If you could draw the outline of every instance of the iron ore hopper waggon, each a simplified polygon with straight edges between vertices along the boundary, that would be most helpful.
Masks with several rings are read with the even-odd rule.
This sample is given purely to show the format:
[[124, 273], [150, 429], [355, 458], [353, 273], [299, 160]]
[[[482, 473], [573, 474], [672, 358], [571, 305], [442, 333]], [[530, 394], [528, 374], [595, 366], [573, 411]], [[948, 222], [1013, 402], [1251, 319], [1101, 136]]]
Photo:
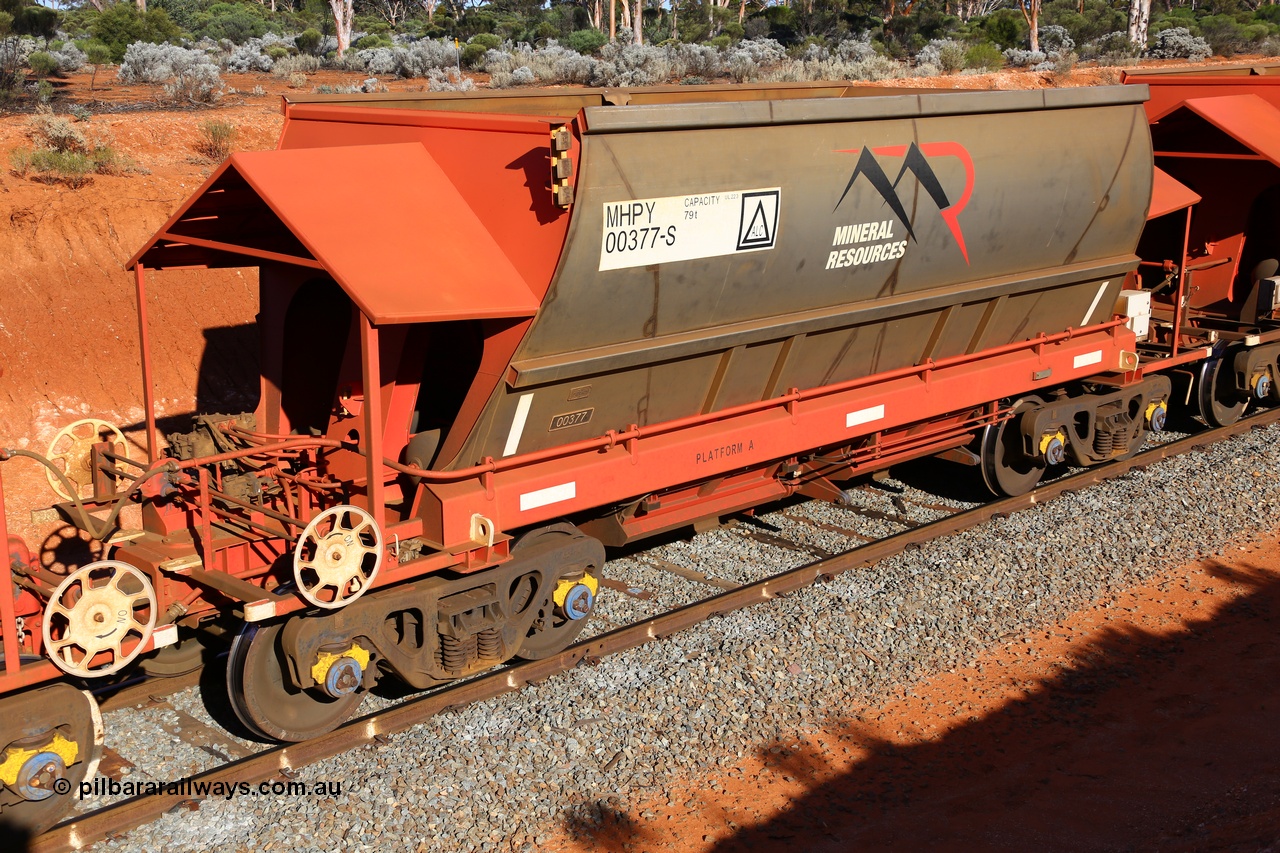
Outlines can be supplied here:
[[[973, 466], [995, 493], [1022, 494], [1056, 464], [1093, 465], [1134, 451], [1175, 405], [1220, 424], [1275, 396], [1274, 229], [1264, 212], [1236, 217], [1212, 248], [1201, 247], [1241, 189], [1220, 183], [1221, 146], [1248, 146], [1193, 107], [1175, 107], [1176, 122], [1198, 127], [1209, 156], [1162, 148], [1164, 117], [1155, 117], [1156, 169], [1144, 86], [1003, 93], [910, 92], [809, 84], [500, 94], [298, 98], [287, 103], [279, 150], [234, 154], [132, 259], [141, 319], [147, 458], [129, 459], [122, 433], [101, 421], [76, 422], [59, 434], [47, 454], [2, 450], [10, 465], [44, 465], [63, 517], [103, 543], [105, 559], [57, 575], [6, 530], [13, 595], [0, 597], [4, 662], [0, 683], [0, 820], [41, 829], [71, 804], [53, 790], [93, 775], [103, 730], [87, 686], [133, 665], [154, 673], [182, 668], [207, 632], [231, 633], [225, 688], [243, 725], [266, 740], [300, 741], [339, 726], [383, 676], [426, 689], [513, 658], [557, 654], [582, 631], [599, 595], [606, 548], [796, 494], [841, 502], [843, 481], [913, 458], [938, 455]], [[147, 294], [184, 268], [257, 267], [260, 280], [261, 400], [255, 413], [198, 415], [190, 431], [161, 437], [155, 420], [146, 319]], [[1279, 183], [1269, 149], [1240, 160], [1261, 200]], [[1280, 115], [1260, 101], [1249, 120]]]

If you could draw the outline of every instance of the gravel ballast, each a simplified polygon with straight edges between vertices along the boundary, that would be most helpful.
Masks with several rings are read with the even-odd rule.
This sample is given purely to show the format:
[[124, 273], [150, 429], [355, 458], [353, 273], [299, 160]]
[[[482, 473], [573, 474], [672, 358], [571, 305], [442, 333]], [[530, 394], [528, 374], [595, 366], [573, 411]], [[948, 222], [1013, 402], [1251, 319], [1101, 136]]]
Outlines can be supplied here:
[[[1012, 635], [1043, 626], [1081, 607], [1272, 525], [1280, 499], [1280, 427], [1252, 432], [938, 541], [814, 587], [709, 621], [693, 629], [493, 700], [480, 702], [370, 746], [298, 770], [299, 782], [341, 782], [341, 794], [321, 797], [242, 794], [228, 800], [213, 798], [97, 847], [106, 850], [292, 849], [297, 850], [535, 850], [566, 823], [590, 825], [602, 811], [626, 812], [633, 801], [661, 795], [677, 777], [733, 765], [755, 746], [816, 728], [828, 719], [854, 716], [940, 670], [957, 667]], [[743, 583], [813, 560], [811, 554], [749, 539], [736, 526], [661, 545], [651, 553], [662, 561]], [[111, 713], [106, 720], [108, 745], [137, 765], [125, 779], [169, 781], [206, 764], [207, 754], [182, 771], [190, 749], [162, 729], [165, 713], [154, 709]], [[645, 552], [612, 562], [606, 573], [629, 588], [604, 592], [598, 613], [615, 626], [712, 593], [714, 589], [645, 564]], [[758, 521], [780, 535], [833, 551], [852, 544], [826, 530], [795, 521], [800, 516], [877, 537], [904, 527], [827, 504], [807, 503], [759, 513]], [[906, 517], [921, 522], [939, 514], [911, 503], [952, 503], [893, 481], [853, 494], [863, 508], [893, 514], [895, 493], [906, 502]], [[190, 691], [167, 700], [193, 716], [204, 713], [197, 693]]]

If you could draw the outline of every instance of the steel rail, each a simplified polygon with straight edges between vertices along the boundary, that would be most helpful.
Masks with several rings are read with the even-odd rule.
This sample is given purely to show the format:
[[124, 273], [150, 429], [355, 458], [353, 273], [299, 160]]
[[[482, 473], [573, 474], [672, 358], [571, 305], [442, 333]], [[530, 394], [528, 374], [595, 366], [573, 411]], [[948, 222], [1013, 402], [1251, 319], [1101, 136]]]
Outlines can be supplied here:
[[[1106, 463], [1047, 483], [1025, 495], [998, 499], [804, 565], [584, 640], [547, 659], [507, 665], [349, 722], [331, 732], [303, 742], [272, 747], [254, 755], [187, 778], [191, 786], [221, 782], [254, 784], [283, 777], [293, 779], [298, 769], [359, 747], [380, 742], [449, 709], [513, 692], [584, 664], [664, 638], [712, 618], [793, 592], [921, 546], [924, 542], [948, 536], [1122, 475], [1154, 463], [1280, 421], [1280, 407], [1241, 420], [1229, 426], [1203, 432], [1153, 447], [1129, 458]], [[185, 793], [136, 796], [63, 823], [32, 841], [30, 853], [58, 853], [75, 850], [142, 825], [184, 804], [206, 799]]]

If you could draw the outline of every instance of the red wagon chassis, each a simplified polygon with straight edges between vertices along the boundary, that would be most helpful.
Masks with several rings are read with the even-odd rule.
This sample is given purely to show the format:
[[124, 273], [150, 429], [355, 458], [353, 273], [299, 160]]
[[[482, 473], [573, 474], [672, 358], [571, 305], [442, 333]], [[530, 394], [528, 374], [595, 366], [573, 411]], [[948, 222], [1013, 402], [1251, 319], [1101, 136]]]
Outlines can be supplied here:
[[[673, 498], [652, 501], [630, 524], [644, 536], [794, 494], [829, 491], [829, 481], [969, 443], [974, 430], [1009, 418], [1009, 410], [986, 404], [995, 388], [1029, 391], [1097, 373], [1099, 365], [1110, 365], [1117, 381], [1137, 379], [1133, 335], [1117, 319], [1093, 330], [1075, 331], [806, 392], [794, 390], [772, 400], [645, 428], [636, 427], [558, 448], [448, 472], [426, 471], [383, 457], [370, 475], [380, 484], [405, 474], [437, 485], [433, 507], [401, 521], [374, 487], [368, 506], [389, 540], [429, 542], [431, 552], [380, 571], [374, 589], [438, 570], [475, 571], [509, 559], [509, 536], [496, 531], [522, 528], [669, 490]], [[180, 462], [163, 458], [143, 472], [140, 496], [156, 499], [164, 488], [177, 491], [155, 510], [147, 531], [125, 531], [114, 538], [114, 557], [144, 570], [155, 584], [159, 610], [192, 618], [232, 604], [251, 622], [281, 616], [310, 607], [302, 597], [269, 594], [280, 579], [269, 572], [317, 510], [304, 487], [280, 500], [278, 508], [216, 505], [215, 498], [236, 505], [205, 466], [244, 457], [270, 466], [300, 455], [342, 451], [370, 459], [369, 449], [329, 439], [264, 436], [230, 426], [229, 434], [250, 442], [244, 449]], [[17, 687], [58, 677], [52, 662], [7, 666], [0, 685]], [[27, 590], [16, 604], [0, 598], [0, 617], [10, 626], [17, 612], [39, 613], [39, 600]], [[5, 635], [6, 663], [41, 651], [39, 644], [22, 644], [10, 630]], [[837, 451], [826, 464], [800, 463], [797, 456], [818, 447]], [[693, 487], [694, 501], [669, 486], [691, 471], [703, 482]], [[381, 409], [376, 386], [364, 402], [368, 413]], [[120, 496], [104, 495], [87, 506], [107, 508]], [[151, 645], [163, 645], [173, 634], [158, 632]], [[779, 467], [795, 468], [791, 476], [778, 476]], [[846, 449], [869, 439], [860, 453]], [[383, 426], [366, 422], [366, 435]], [[241, 525], [231, 536], [226, 523]], [[76, 520], [72, 504], [64, 510]]]

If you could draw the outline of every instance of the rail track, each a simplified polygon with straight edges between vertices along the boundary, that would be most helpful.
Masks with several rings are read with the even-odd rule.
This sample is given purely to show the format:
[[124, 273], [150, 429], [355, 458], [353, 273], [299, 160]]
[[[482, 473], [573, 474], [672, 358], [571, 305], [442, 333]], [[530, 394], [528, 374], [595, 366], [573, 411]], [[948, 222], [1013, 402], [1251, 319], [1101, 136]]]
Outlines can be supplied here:
[[[999, 499], [928, 522], [908, 522], [904, 516], [892, 517], [908, 529], [831, 555], [814, 546], [795, 543], [761, 529], [744, 529], [748, 537], [818, 557], [803, 565], [741, 586], [673, 563], [660, 567], [704, 588], [722, 590], [699, 600], [594, 636], [544, 660], [503, 666], [465, 681], [412, 698], [350, 722], [333, 731], [307, 741], [270, 748], [189, 777], [192, 784], [249, 783], [292, 778], [300, 768], [384, 739], [448, 710], [541, 683], [553, 675], [691, 628], [713, 617], [794, 592], [919, 546], [922, 542], [948, 536], [998, 518], [1244, 432], [1280, 423], [1280, 409], [1269, 409], [1227, 426], [1205, 431], [1148, 448], [1132, 457], [1063, 476], [1023, 496]], [[183, 793], [133, 797], [74, 818], [33, 839], [28, 849], [42, 853], [79, 849], [143, 825], [171, 811], [196, 803], [203, 798]], [[100, 704], [104, 710], [120, 709], [148, 701], [161, 702], [164, 696], [198, 683], [199, 671], [182, 676], [127, 684], [105, 695]], [[932, 504], [927, 508], [947, 512], [950, 508]], [[816, 521], [795, 518], [820, 527]]]

